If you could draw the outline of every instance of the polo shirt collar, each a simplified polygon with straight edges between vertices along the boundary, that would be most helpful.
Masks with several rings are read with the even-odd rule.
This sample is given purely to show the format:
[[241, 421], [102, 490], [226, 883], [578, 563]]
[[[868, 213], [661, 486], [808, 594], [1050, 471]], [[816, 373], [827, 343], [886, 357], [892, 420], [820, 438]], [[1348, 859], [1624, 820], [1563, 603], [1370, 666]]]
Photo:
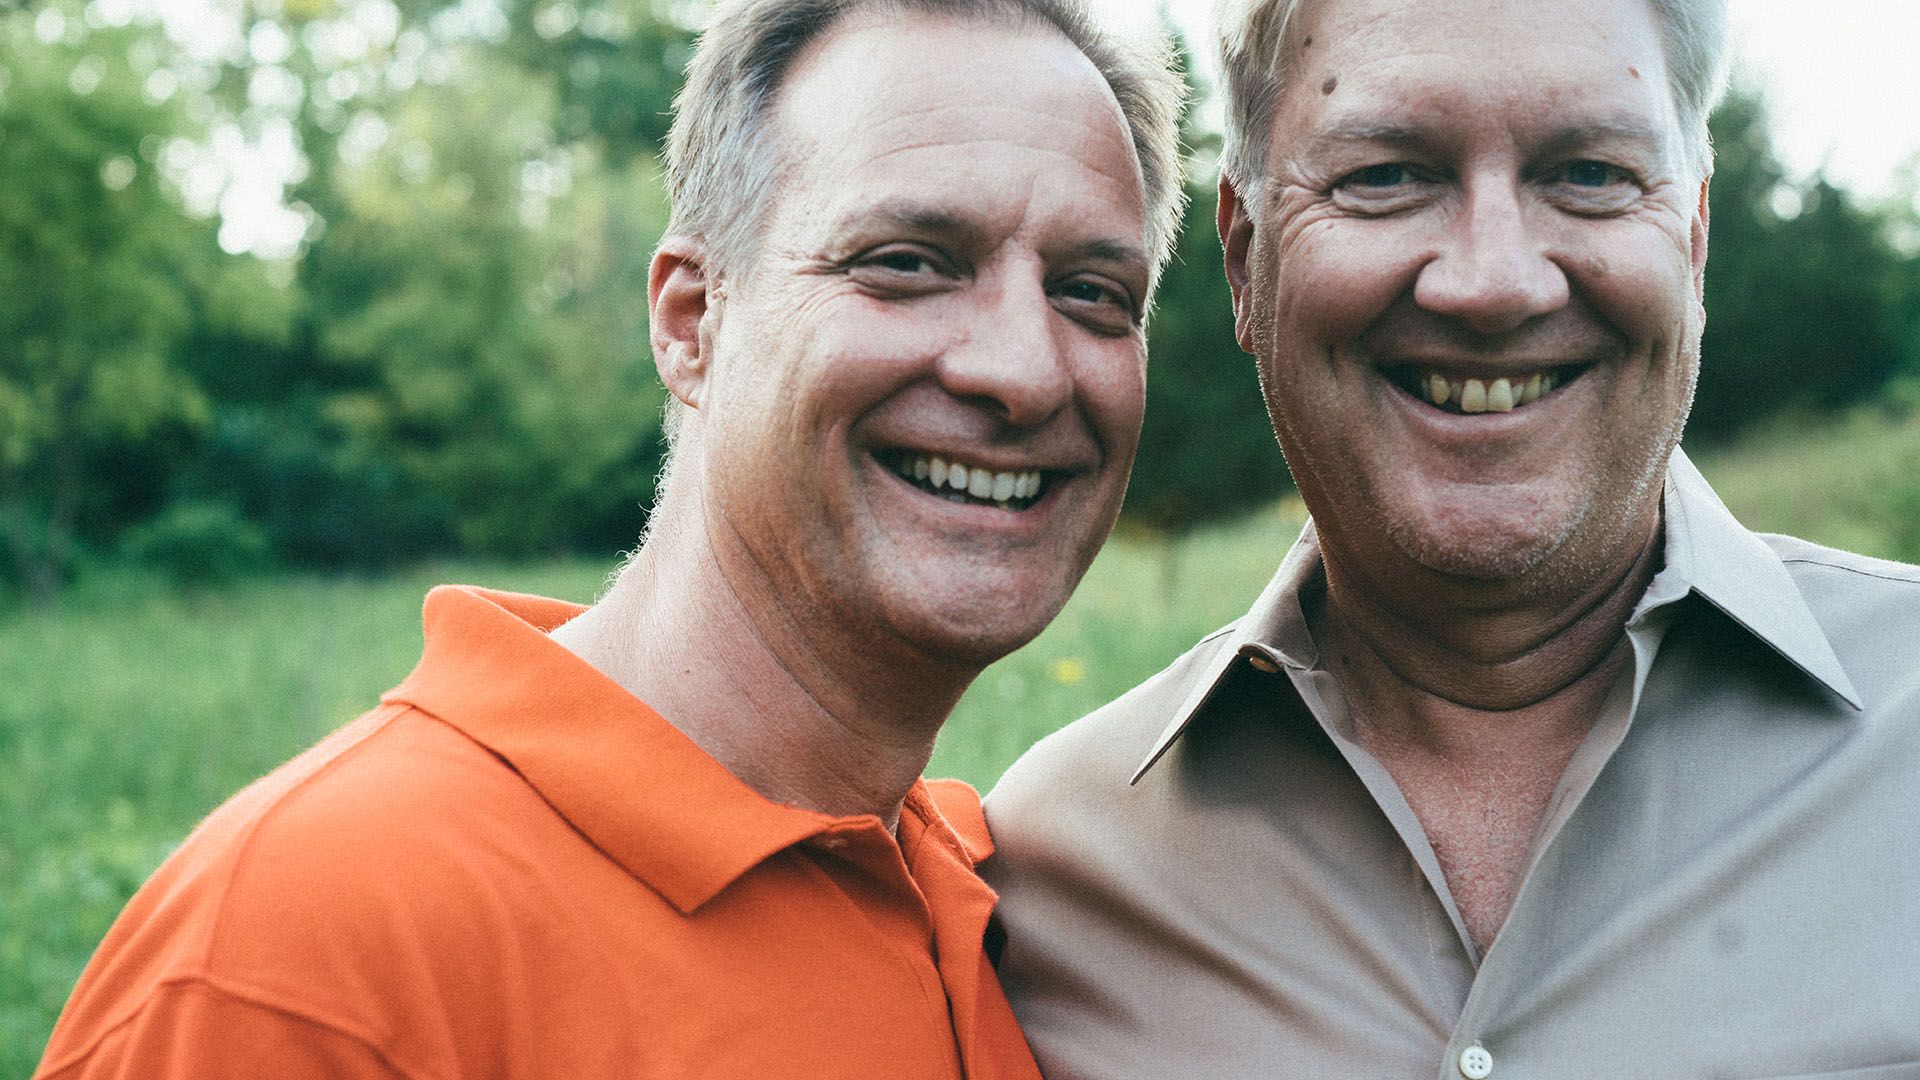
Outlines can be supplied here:
[[407, 704], [450, 724], [504, 760], [585, 838], [684, 913], [691, 913], [770, 856], [806, 839], [856, 822], [772, 802], [751, 789], [644, 703], [546, 635], [585, 609], [555, 600], [463, 586], [444, 586], [430, 591], [424, 606], [426, 646], [417, 668], [382, 701]]
[[[1671, 458], [1663, 499], [1666, 561], [1629, 620], [1632, 624], [1694, 592], [1790, 663], [1858, 710], [1861, 698], [1779, 557], [1731, 514], [1683, 451], [1676, 448]], [[1244, 664], [1296, 671], [1311, 671], [1318, 660], [1301, 601], [1303, 592], [1319, 583], [1323, 574], [1316, 530], [1309, 520], [1272, 579], [1250, 610], [1227, 632], [1228, 640], [1208, 661], [1193, 689], [1130, 779], [1136, 784], [1203, 711], [1233, 669]]]

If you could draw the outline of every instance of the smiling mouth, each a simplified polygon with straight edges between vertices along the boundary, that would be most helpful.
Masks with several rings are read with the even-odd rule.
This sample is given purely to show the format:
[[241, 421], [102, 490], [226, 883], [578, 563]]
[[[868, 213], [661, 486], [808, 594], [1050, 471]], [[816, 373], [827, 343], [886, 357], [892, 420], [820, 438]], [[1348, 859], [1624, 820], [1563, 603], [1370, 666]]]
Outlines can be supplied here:
[[935, 455], [903, 451], [889, 451], [875, 455], [887, 468], [908, 483], [928, 494], [958, 503], [991, 506], [1010, 511], [1023, 511], [1033, 506], [1050, 486], [1049, 474], [1041, 470], [1010, 472], [973, 467]]
[[1456, 415], [1511, 412], [1529, 405], [1580, 377], [1592, 365], [1574, 364], [1545, 368], [1537, 371], [1486, 378], [1463, 378], [1412, 365], [1397, 365], [1382, 370], [1388, 380], [1413, 397], [1433, 407]]

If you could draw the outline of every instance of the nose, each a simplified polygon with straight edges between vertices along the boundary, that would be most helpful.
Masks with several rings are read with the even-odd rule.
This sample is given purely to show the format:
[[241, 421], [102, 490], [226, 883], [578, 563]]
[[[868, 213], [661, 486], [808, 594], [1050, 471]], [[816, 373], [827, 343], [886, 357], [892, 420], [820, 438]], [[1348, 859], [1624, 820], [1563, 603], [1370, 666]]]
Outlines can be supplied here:
[[1056, 315], [1043, 283], [1037, 279], [1029, 282], [1003, 282], [996, 288], [983, 289], [968, 311], [967, 323], [941, 358], [938, 370], [940, 383], [949, 394], [982, 404], [1008, 424], [1018, 427], [1039, 427], [1067, 406], [1073, 397], [1073, 383]]
[[1415, 302], [1425, 310], [1457, 319], [1479, 333], [1496, 334], [1514, 330], [1533, 318], [1559, 309], [1569, 302], [1569, 284], [1564, 270], [1548, 255], [1545, 240], [1530, 227], [1519, 195], [1509, 184], [1494, 184], [1470, 193], [1461, 212], [1446, 223], [1447, 232], [1434, 257], [1420, 271], [1414, 291]]

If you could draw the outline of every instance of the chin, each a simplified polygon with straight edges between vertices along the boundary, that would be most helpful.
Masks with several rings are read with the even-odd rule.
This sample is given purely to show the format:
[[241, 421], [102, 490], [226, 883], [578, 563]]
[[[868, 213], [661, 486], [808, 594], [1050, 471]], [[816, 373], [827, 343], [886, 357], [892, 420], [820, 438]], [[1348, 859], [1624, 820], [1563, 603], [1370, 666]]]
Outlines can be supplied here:
[[1386, 521], [1386, 531], [1395, 548], [1416, 564], [1441, 574], [1478, 580], [1501, 581], [1520, 579], [1536, 571], [1567, 544], [1579, 525], [1581, 516], [1573, 507], [1512, 507], [1484, 508], [1454, 504], [1421, 515], [1395, 515]]
[[1039, 605], [1033, 595], [1000, 597], [976, 594], [911, 610], [897, 611], [892, 621], [895, 633], [943, 661], [983, 668], [1017, 650], [1038, 636], [1058, 613], [1064, 602]]

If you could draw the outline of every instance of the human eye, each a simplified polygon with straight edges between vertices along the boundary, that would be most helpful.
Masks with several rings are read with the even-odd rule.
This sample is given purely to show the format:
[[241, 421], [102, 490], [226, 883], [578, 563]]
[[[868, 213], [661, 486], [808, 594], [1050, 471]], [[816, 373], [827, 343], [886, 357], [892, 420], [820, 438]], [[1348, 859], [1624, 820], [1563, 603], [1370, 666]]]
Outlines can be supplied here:
[[1333, 196], [1337, 205], [1361, 212], [1382, 213], [1414, 206], [1431, 192], [1436, 178], [1430, 171], [1408, 162], [1382, 162], [1356, 169], [1341, 176], [1333, 185]]
[[1624, 181], [1628, 178], [1625, 170], [1604, 162], [1583, 160], [1569, 163], [1561, 170], [1565, 181], [1575, 186], [1597, 188]]
[[1623, 209], [1631, 204], [1642, 190], [1638, 175], [1624, 166], [1600, 160], [1580, 159], [1563, 163], [1550, 170], [1547, 179], [1551, 186], [1558, 190], [1573, 209], [1601, 212]]
[[1365, 189], [1391, 188], [1405, 183], [1412, 178], [1411, 168], [1403, 163], [1383, 163], [1369, 166], [1350, 173], [1339, 182], [1341, 186]]
[[1141, 315], [1131, 290], [1106, 278], [1088, 275], [1078, 275], [1064, 280], [1050, 287], [1049, 292], [1058, 308], [1097, 333], [1109, 336], [1125, 335], [1138, 325]]
[[939, 252], [923, 245], [896, 243], [873, 248], [851, 259], [847, 266], [848, 275], [858, 284], [883, 294], [914, 295], [937, 291], [958, 276], [952, 261]]

